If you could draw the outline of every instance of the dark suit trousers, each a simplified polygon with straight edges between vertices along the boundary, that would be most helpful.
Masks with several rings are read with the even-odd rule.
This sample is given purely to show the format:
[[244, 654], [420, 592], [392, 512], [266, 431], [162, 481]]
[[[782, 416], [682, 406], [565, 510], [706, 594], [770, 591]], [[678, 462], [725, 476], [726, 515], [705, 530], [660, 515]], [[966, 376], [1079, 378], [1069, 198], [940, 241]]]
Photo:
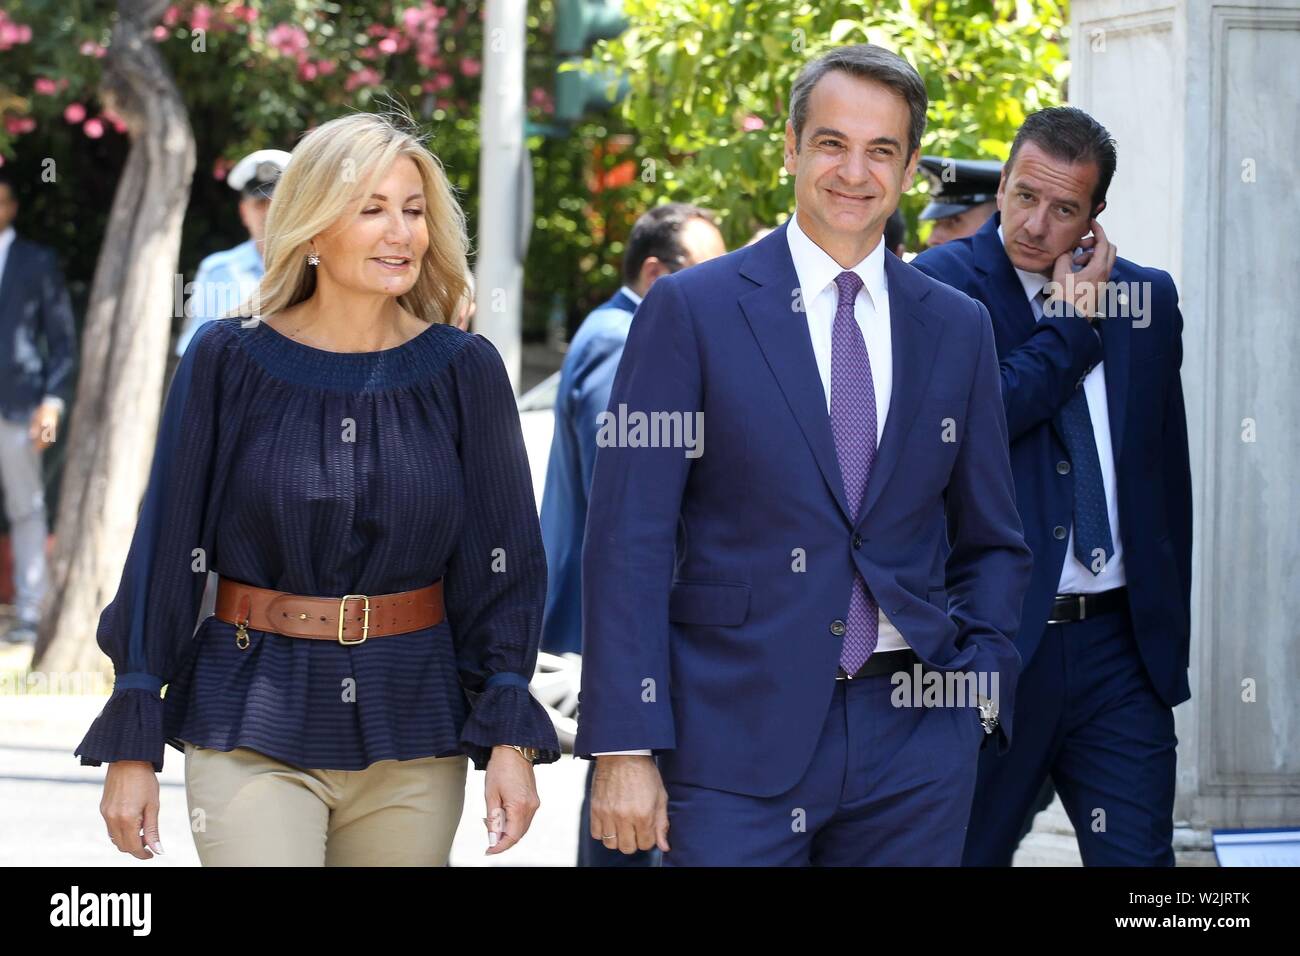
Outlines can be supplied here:
[[891, 675], [887, 674], [837, 682], [821, 735], [805, 775], [792, 789], [774, 797], [757, 797], [667, 781], [670, 851], [663, 854], [663, 866], [774, 866], [959, 865], [972, 798], [978, 753], [985, 734], [973, 707], [893, 707]]
[[1008, 866], [1019, 841], [1019, 828], [1046, 778], [1050, 776], [1076, 831], [1083, 863], [1090, 866], [1173, 866], [1172, 819], [1175, 784], [1176, 742], [1172, 710], [1158, 698], [1140, 659], [1127, 615], [1121, 611], [1074, 623], [1048, 625], [1039, 646], [1018, 681], [1014, 738], [1009, 752], [1000, 758], [989, 749], [980, 756], [979, 774], [963, 865]]

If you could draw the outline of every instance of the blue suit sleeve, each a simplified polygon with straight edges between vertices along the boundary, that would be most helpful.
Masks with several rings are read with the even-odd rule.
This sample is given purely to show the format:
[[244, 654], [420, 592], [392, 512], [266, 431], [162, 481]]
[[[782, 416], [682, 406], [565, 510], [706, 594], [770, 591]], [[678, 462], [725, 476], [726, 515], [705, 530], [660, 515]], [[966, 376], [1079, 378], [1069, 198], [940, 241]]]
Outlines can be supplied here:
[[1165, 273], [1175, 317], [1175, 328], [1171, 346], [1172, 374], [1164, 411], [1162, 435], [1164, 447], [1162, 455], [1167, 524], [1180, 578], [1181, 591], [1178, 596], [1190, 622], [1192, 560], [1193, 503], [1187, 423], [1181, 379], [1183, 318], [1179, 309], [1177, 291], [1171, 278]]
[[98, 644], [114, 663], [115, 683], [112, 695], [75, 752], [85, 766], [127, 760], [146, 760], [161, 772], [165, 747], [161, 690], [174, 677], [189, 653], [209, 567], [213, 566], [215, 511], [210, 495], [218, 429], [218, 343], [215, 335], [196, 336], [177, 368], [166, 399], [147, 486], [116, 596], [101, 614], [97, 635]]
[[43, 395], [61, 398], [69, 406], [72, 399], [72, 379], [77, 357], [75, 324], [69, 295], [56, 257], [51, 253], [41, 284], [41, 308], [42, 326], [46, 349]]
[[465, 506], [460, 539], [446, 569], [444, 594], [463, 687], [472, 696], [472, 707], [459, 741], [478, 769], [485, 769], [494, 745], [514, 745], [539, 749], [539, 763], [556, 761], [560, 756], [558, 738], [547, 711], [528, 689], [535, 668], [546, 589], [547, 571], [532, 483], [514, 394], [502, 358], [487, 339], [474, 334], [457, 357], [454, 372], [459, 419], [459, 449], [465, 493]]
[[1046, 316], [1038, 322], [1032, 334], [1022, 344], [1008, 351], [1000, 364], [1002, 389], [1010, 440], [1015, 441], [1028, 430], [1054, 417], [1069, 399], [1088, 370], [1103, 360], [1101, 338], [1085, 318], [1075, 313], [1071, 306], [1065, 304], [1060, 315]]
[[598, 446], [597, 441], [599, 416], [609, 408], [613, 385], [622, 354], [623, 339], [600, 338], [590, 343], [591, 360], [585, 364], [581, 378], [576, 382], [573, 406], [574, 418], [583, 487], [590, 490]]
[[[607, 442], [596, 454], [583, 556], [583, 665], [576, 755], [641, 749], [668, 750], [676, 746], [670, 695], [669, 601], [674, 571], [679, 513], [691, 462], [678, 447], [629, 447]], [[627, 415], [660, 413], [689, 415], [702, 410], [703, 391], [699, 352], [689, 308], [675, 276], [663, 276], [654, 283], [635, 314], [608, 405], [627, 405]]]
[[1032, 553], [1024, 541], [1022, 525], [1017, 508], [1008, 447], [1007, 428], [1000, 394], [997, 357], [990, 317], [982, 303], [977, 302], [979, 333], [977, 367], [968, 402], [966, 424], [946, 493], [946, 512], [951, 549], [946, 564], [946, 582], [950, 599], [949, 610], [959, 629], [958, 647], [971, 640], [978, 646], [970, 670], [997, 679], [997, 702], [999, 706], [999, 753], [1010, 747], [1015, 687], [1022, 661], [1014, 644], [1032, 568]]

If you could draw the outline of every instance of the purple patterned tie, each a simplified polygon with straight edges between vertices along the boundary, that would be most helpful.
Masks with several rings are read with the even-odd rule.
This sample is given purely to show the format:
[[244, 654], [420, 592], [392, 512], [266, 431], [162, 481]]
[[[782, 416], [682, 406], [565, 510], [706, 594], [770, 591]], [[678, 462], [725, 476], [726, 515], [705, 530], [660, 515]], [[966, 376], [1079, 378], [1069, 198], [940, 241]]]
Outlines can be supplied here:
[[[875, 394], [870, 362], [861, 330], [855, 318], [854, 301], [864, 281], [853, 271], [843, 271], [834, 279], [838, 290], [838, 301], [833, 328], [830, 416], [837, 454], [851, 516], [856, 520], [876, 451], [877, 422]], [[846, 673], [854, 675], [875, 649], [879, 634], [878, 607], [860, 574], [855, 571], [840, 663]]]

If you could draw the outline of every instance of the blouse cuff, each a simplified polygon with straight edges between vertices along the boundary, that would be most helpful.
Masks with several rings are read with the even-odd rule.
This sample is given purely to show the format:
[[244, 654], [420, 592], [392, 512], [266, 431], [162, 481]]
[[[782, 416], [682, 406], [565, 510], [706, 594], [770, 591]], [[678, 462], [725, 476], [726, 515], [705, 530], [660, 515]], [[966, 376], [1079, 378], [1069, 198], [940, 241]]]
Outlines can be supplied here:
[[539, 752], [536, 764], [555, 762], [560, 758], [559, 742], [551, 718], [541, 703], [530, 694], [527, 678], [514, 673], [502, 672], [491, 676], [487, 681], [484, 690], [476, 699], [461, 734], [460, 744], [465, 753], [471, 758], [477, 770], [485, 770], [494, 746], [507, 745], [536, 748]]
[[111, 697], [73, 754], [81, 757], [81, 765], [97, 766], [122, 760], [142, 760], [151, 762], [155, 772], [161, 772], [165, 747], [163, 728], [163, 702], [160, 695], [162, 680], [148, 673], [118, 674]]

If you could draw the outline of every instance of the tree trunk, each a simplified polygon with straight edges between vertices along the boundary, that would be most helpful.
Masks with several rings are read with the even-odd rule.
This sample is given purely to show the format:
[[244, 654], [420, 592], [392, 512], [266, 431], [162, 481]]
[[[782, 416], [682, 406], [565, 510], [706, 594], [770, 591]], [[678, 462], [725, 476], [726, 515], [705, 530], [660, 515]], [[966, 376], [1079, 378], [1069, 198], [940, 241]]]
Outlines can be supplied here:
[[151, 36], [169, 0], [119, 0], [119, 15], [104, 62], [100, 98], [126, 121], [132, 144], [117, 187], [92, 286], [83, 333], [80, 372], [70, 434], [59, 438], [69, 443], [56, 522], [57, 542], [50, 568], [50, 597], [31, 667], [54, 679], [112, 669], [95, 640], [99, 615], [116, 594], [147, 481], [161, 410], [161, 396], [173, 315], [173, 289], [183, 221], [196, 160], [194, 139], [183, 100]]

